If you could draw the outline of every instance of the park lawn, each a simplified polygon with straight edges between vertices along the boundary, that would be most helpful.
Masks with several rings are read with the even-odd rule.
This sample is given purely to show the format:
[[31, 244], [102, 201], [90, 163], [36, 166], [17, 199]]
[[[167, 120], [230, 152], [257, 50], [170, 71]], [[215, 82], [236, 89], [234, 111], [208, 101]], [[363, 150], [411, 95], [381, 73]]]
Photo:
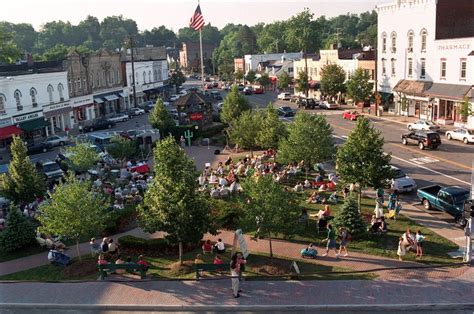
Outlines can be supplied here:
[[48, 250], [42, 247], [35, 243], [30, 246], [21, 249], [14, 252], [10, 252], [8, 253], [0, 250], [0, 263], [5, 262], [16, 259], [32, 255], [40, 253], [46, 253]]

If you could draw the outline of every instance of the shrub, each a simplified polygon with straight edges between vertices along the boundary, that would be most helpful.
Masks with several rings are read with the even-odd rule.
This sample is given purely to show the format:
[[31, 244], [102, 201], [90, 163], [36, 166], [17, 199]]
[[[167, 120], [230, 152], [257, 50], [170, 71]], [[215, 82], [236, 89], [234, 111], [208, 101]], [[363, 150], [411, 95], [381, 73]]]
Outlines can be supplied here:
[[364, 222], [358, 209], [358, 205], [356, 201], [352, 197], [348, 197], [344, 202], [340, 209], [339, 213], [335, 217], [333, 223], [337, 228], [342, 227], [342, 226], [346, 227], [349, 232], [354, 235], [363, 233], [367, 230]]
[[[121, 237], [118, 239], [121, 250], [125, 251], [130, 254], [145, 254], [149, 256], [160, 256], [178, 253], [178, 245], [169, 243], [166, 238], [148, 239], [141, 238], [135, 237], [131, 235]], [[183, 251], [185, 252], [194, 250], [198, 245], [198, 243], [194, 244], [183, 244]]]
[[223, 229], [234, 230], [238, 228], [242, 219], [243, 211], [238, 202], [227, 202], [223, 200], [215, 199], [211, 199], [211, 216], [216, 229]]
[[6, 252], [11, 252], [20, 249], [29, 245], [33, 244], [35, 240], [35, 229], [32, 223], [26, 218], [15, 208], [11, 208], [7, 217], [6, 223], [6, 227], [0, 235], [0, 249]]
[[104, 235], [116, 234], [117, 233], [129, 230], [132, 224], [136, 217], [136, 210], [135, 206], [127, 205], [123, 209], [119, 210], [115, 210], [109, 213], [109, 218], [106, 222], [106, 226], [103, 232]]

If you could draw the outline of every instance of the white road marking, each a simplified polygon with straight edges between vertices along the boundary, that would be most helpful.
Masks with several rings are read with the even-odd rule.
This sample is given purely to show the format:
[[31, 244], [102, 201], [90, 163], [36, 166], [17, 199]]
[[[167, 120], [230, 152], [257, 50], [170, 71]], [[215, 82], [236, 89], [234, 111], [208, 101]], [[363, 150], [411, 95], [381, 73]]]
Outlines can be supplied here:
[[409, 160], [419, 165], [421, 165], [431, 163], [439, 162], [439, 160], [429, 157], [421, 157], [417, 158], [413, 158]]

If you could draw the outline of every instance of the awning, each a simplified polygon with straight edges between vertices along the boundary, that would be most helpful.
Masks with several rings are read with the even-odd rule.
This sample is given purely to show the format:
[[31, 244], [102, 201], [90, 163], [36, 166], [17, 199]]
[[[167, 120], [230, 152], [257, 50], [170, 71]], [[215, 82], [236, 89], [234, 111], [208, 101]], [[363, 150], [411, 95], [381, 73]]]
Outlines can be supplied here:
[[119, 97], [125, 98], [127, 96], [122, 92], [120, 92], [118, 93]]
[[393, 89], [394, 91], [408, 95], [414, 96], [427, 97], [425, 93], [425, 91], [429, 89], [433, 83], [431, 82], [422, 81], [406, 80], [400, 80], [395, 86]]
[[22, 132], [23, 131], [16, 126], [6, 126], [8, 127], [0, 128], [0, 139], [4, 139], [12, 137], [14, 135], [20, 135]]
[[113, 101], [118, 99], [117, 95], [108, 95], [103, 97], [108, 101]]
[[319, 82], [314, 80], [310, 80], [308, 83], [308, 87], [311, 89], [319, 89], [320, 85], [320, 83]]
[[155, 92], [157, 91], [154, 89], [150, 89], [142, 91], [146, 94], [156, 93]]
[[448, 84], [440, 83], [434, 83], [425, 93], [431, 97], [444, 98], [459, 100], [462, 100], [469, 92], [471, 90], [471, 86], [467, 85]]
[[19, 127], [25, 132], [29, 132], [40, 129], [48, 125], [48, 124], [44, 119], [43, 117], [37, 119], [31, 120], [24, 122], [19, 123]]
[[70, 112], [73, 109], [70, 107], [64, 107], [59, 109], [58, 109], [47, 112], [44, 112], [44, 116], [47, 118], [49, 118], [58, 115]]
[[393, 101], [393, 95], [392, 93], [382, 92], [380, 91], [379, 93], [381, 97], [381, 101], [384, 103], [387, 103], [391, 101], [391, 99], [390, 99], [391, 97]]
[[103, 99], [98, 97], [94, 97], [94, 102], [98, 104], [101, 104], [105, 101]]

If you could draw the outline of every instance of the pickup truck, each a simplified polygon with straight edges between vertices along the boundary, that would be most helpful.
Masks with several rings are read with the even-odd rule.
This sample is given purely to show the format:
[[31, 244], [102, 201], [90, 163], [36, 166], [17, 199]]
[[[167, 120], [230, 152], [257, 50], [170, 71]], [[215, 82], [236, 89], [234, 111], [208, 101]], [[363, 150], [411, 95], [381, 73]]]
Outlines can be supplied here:
[[438, 185], [434, 185], [417, 189], [417, 195], [426, 210], [437, 209], [446, 212], [454, 217], [455, 221], [461, 226], [466, 226], [466, 220], [463, 216], [464, 204], [470, 197], [470, 191], [457, 186], [447, 187], [442, 187]]

